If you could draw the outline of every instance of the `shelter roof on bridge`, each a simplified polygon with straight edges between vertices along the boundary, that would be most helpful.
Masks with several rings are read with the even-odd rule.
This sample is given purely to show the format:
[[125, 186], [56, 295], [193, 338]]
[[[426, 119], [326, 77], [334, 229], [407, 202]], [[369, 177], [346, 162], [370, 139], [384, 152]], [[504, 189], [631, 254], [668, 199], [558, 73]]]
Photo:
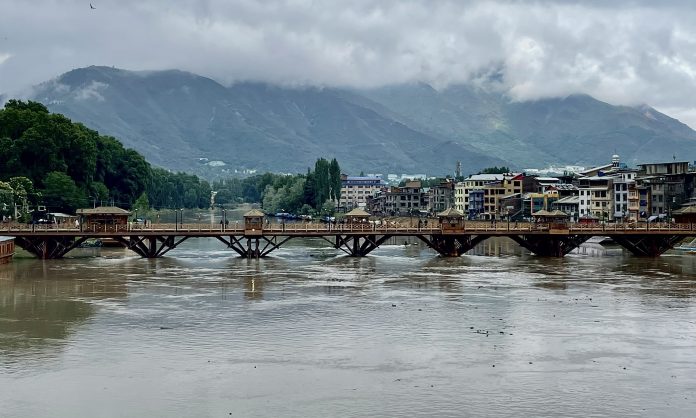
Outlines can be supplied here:
[[569, 217], [567, 216], [569, 215], [562, 211], [558, 210], [550, 211], [545, 210], [541, 210], [539, 211], [532, 214], [532, 215], [536, 217], [555, 217], [559, 218], [564, 217]]
[[672, 213], [675, 215], [685, 215], [689, 214], [693, 215], [696, 214], [696, 205], [689, 205], [691, 206], [686, 206], [677, 210]]
[[452, 207], [449, 208], [437, 214], [438, 217], [454, 218], [455, 217], [464, 217], [463, 213]]
[[371, 214], [360, 208], [355, 208], [344, 215], [347, 217], [367, 217], [371, 216]]
[[113, 206], [109, 206], [105, 207], [101, 206], [95, 208], [77, 209], [76, 213], [79, 215], [128, 215], [131, 213], [124, 209], [117, 207]]
[[265, 215], [266, 214], [262, 211], [258, 209], [252, 209], [244, 214], [243, 216], [246, 217], [264, 217]]

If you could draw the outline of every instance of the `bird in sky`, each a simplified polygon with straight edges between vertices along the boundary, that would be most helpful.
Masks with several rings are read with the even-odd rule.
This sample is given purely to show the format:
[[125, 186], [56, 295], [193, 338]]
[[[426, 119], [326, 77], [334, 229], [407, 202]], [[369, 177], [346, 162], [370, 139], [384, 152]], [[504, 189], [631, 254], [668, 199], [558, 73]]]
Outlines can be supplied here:
[[89, 6], [90, 4], [90, 8], [94, 10], [95, 9], [96, 9], [90, 2]]

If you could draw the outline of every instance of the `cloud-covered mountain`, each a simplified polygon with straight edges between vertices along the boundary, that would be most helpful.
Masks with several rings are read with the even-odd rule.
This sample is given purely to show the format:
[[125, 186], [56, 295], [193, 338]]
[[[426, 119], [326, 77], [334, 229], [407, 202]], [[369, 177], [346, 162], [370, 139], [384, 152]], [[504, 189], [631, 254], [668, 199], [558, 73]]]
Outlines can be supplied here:
[[538, 167], [553, 163], [588, 165], [607, 162], [612, 154], [619, 153], [625, 163], [634, 164], [650, 161], [671, 160], [675, 155], [684, 160], [696, 159], [696, 131], [646, 105], [635, 107], [613, 106], [586, 95], [573, 95], [561, 98], [519, 102], [512, 101], [504, 95], [466, 86], [454, 86], [438, 91], [426, 84], [386, 87], [364, 92], [367, 97], [399, 115], [410, 126], [430, 134], [448, 138], [457, 143], [467, 144], [489, 155], [508, 160], [514, 167]]
[[98, 130], [102, 133], [116, 136], [126, 145], [143, 153], [149, 161], [167, 168], [194, 171], [200, 168], [199, 159], [224, 162], [229, 169], [250, 169], [297, 172], [306, 170], [320, 156], [337, 157], [345, 169], [353, 172], [363, 170], [373, 172], [453, 171], [456, 161], [461, 160], [465, 165], [478, 168], [503, 161], [480, 153], [465, 144], [415, 130], [359, 103], [365, 99], [347, 91], [313, 88], [283, 88], [264, 84], [242, 83], [227, 87], [207, 78], [179, 71], [133, 72], [103, 67], [90, 67], [71, 71], [38, 87], [33, 97], [47, 104], [52, 111], [59, 112]]
[[606, 161], [615, 152], [630, 163], [670, 159], [676, 154], [682, 159], [692, 159], [696, 143], [696, 131], [646, 106], [638, 108], [612, 106], [587, 96], [573, 96], [529, 102], [512, 102], [506, 96], [466, 86], [455, 86], [438, 91], [425, 84], [410, 84], [367, 90], [350, 90], [330, 88], [289, 88], [257, 83], [239, 83], [227, 87], [207, 78], [179, 71], [134, 72], [105, 67], [75, 69], [37, 87], [34, 98], [47, 104], [50, 109], [120, 139], [126, 145], [143, 153], [149, 161], [167, 168], [211, 174], [212, 167], [202, 165], [201, 161], [223, 161], [225, 170], [249, 169], [296, 172], [305, 170], [318, 156], [337, 157], [346, 172], [414, 173], [445, 174], [453, 172], [457, 160], [462, 162], [466, 174], [487, 166], [506, 164], [518, 168], [543, 166], [549, 163], [590, 164]]

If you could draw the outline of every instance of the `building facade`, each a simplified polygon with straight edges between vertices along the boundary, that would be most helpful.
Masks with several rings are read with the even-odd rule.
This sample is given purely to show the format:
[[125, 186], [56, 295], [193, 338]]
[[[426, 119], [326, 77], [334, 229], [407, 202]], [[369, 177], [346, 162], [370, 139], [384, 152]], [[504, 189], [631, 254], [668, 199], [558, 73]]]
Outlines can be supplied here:
[[338, 210], [348, 211], [356, 207], [365, 208], [367, 204], [367, 197], [372, 196], [386, 186], [386, 185], [380, 177], [352, 176], [343, 175], [341, 177], [341, 196], [337, 204]]

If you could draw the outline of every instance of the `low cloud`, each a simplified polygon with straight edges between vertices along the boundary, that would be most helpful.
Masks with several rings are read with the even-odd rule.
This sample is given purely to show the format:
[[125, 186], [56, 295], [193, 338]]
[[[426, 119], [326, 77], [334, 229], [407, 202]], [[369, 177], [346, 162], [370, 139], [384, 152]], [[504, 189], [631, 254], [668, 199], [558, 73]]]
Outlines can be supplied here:
[[90, 65], [105, 65], [137, 70], [178, 68], [209, 76], [227, 84], [248, 79], [290, 85], [311, 85], [369, 87], [408, 82], [425, 82], [439, 88], [455, 83], [490, 82], [488, 75], [494, 74], [495, 85], [508, 92], [513, 100], [530, 100], [584, 92], [614, 104], [648, 103], [660, 109], [670, 109], [695, 126], [693, 98], [696, 92], [696, 13], [691, 2], [677, 0], [664, 2], [630, 1], [437, 1], [357, 0], [349, 2], [297, 0], [207, 0], [93, 1], [94, 11], [83, 1], [38, 0], [4, 5], [0, 23], [0, 52], [0, 79], [0, 91], [9, 91], [44, 81], [72, 68]]
[[0, 65], [1, 65], [10, 58], [12, 57], [12, 54], [6, 53], [0, 53]]

